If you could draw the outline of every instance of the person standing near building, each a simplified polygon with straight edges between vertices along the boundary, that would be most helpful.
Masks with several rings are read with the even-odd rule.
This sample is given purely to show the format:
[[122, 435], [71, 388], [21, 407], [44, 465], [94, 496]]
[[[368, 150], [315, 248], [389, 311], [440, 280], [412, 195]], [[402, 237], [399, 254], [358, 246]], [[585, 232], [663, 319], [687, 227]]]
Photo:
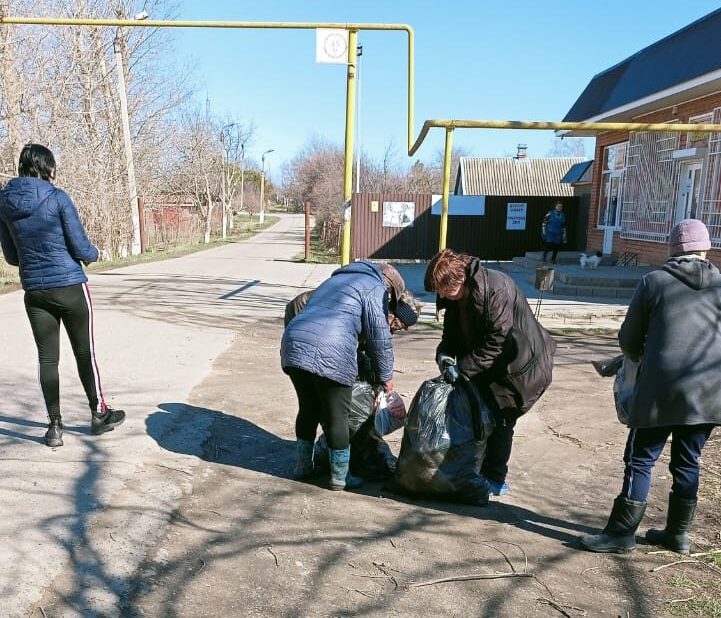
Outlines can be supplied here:
[[489, 483], [489, 492], [498, 495], [507, 494], [510, 490], [506, 482], [515, 426], [518, 418], [532, 407], [551, 383], [555, 342], [536, 319], [523, 293], [506, 274], [483, 267], [479, 259], [447, 249], [434, 256], [427, 267], [424, 283], [425, 289], [438, 295], [438, 309], [445, 309], [442, 338], [436, 352], [436, 361], [446, 381], [453, 383], [463, 375], [474, 383], [494, 415], [495, 427], [488, 441], [481, 473]]
[[640, 363], [629, 407], [628, 434], [624, 456], [625, 470], [621, 492], [616, 498], [606, 526], [600, 534], [583, 536], [580, 540], [583, 547], [593, 552], [622, 553], [635, 550], [635, 534], [645, 512], [653, 468], [670, 435], [672, 439], [669, 467], [673, 478], [665, 529], [650, 529], [645, 536], [649, 542], [688, 555], [690, 548], [689, 531], [695, 512], [700, 475], [699, 462], [702, 450], [714, 427], [721, 424], [721, 292], [721, 273], [705, 256], [711, 245], [707, 227], [696, 219], [687, 219], [674, 226], [669, 237], [669, 258], [661, 268], [644, 276], [637, 287], [619, 333], [620, 347], [627, 357]]
[[22, 149], [19, 160], [19, 177], [10, 180], [0, 193], [0, 244], [7, 263], [19, 267], [20, 280], [25, 291], [24, 303], [38, 351], [40, 382], [49, 420], [44, 442], [51, 447], [63, 446], [63, 427], [60, 405], [58, 368], [60, 324], [64, 326], [71, 343], [79, 375], [86, 394], [91, 412], [91, 433], [97, 435], [113, 429], [125, 421], [125, 411], [110, 408], [105, 402], [94, 352], [92, 307], [87, 282], [81, 263], [87, 264], [98, 260], [98, 249], [90, 243], [71, 198], [54, 184], [56, 164], [51, 150], [39, 144], [28, 144]]
[[543, 255], [543, 262], [546, 263], [548, 251], [552, 251], [552, 262], [555, 264], [557, 260], [557, 255], [562, 245], [567, 242], [566, 227], [566, 217], [563, 211], [563, 204], [560, 202], [556, 202], [553, 209], [548, 211], [543, 220], [542, 227], [542, 239], [545, 244]]

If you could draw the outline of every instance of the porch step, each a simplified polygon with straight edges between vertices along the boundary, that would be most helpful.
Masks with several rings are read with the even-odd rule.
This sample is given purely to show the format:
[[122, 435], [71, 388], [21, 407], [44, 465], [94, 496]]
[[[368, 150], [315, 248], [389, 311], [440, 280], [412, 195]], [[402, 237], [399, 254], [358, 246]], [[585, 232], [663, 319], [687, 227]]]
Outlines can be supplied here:
[[629, 288], [633, 291], [645, 272], [641, 273], [634, 272], [624, 276], [627, 273], [601, 274], [594, 276], [593, 273], [597, 270], [581, 269], [581, 272], [556, 270], [555, 275], [555, 281], [568, 285], [582, 287]]
[[604, 298], [627, 299], [632, 298], [636, 287], [612, 287], [604, 285], [574, 285], [556, 281], [554, 284], [552, 294], [557, 295], [581, 297], [595, 297]]

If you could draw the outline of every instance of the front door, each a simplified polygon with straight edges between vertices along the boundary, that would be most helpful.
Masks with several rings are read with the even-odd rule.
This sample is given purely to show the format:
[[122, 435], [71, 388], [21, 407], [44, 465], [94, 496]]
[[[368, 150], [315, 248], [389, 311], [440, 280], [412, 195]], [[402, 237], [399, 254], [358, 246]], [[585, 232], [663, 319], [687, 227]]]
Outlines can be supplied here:
[[611, 254], [613, 246], [613, 236], [614, 232], [620, 229], [621, 207], [621, 193], [622, 173], [619, 172], [606, 175], [606, 184], [601, 200], [599, 215], [599, 226], [604, 232], [602, 252], [605, 254]]
[[697, 218], [700, 195], [702, 168], [701, 162], [697, 161], [689, 161], [682, 164], [679, 176], [678, 196], [674, 223], [677, 223], [684, 219]]

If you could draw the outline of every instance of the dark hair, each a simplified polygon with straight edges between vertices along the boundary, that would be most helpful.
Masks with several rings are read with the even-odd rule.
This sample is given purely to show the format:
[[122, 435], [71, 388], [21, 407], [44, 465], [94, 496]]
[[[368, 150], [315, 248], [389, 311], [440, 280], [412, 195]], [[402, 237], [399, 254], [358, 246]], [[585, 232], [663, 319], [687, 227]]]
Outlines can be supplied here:
[[29, 176], [41, 178], [47, 181], [51, 181], [55, 178], [56, 164], [53, 154], [48, 148], [39, 144], [27, 143], [23, 148], [20, 154], [18, 167], [20, 176]]

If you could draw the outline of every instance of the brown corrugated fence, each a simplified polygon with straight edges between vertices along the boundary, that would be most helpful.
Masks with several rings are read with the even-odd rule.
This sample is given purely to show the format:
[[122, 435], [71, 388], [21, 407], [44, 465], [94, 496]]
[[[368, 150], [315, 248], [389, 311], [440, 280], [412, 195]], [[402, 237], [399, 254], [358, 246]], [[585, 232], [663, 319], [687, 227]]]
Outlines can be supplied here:
[[[586, 247], [577, 247], [576, 229], [579, 217], [579, 199], [575, 197], [514, 197], [486, 196], [484, 216], [448, 216], [447, 247], [490, 260], [509, 260], [526, 252], [541, 249], [543, 245], [540, 235], [541, 224], [544, 216], [557, 200], [562, 201], [567, 218], [568, 242], [564, 250], [582, 250]], [[440, 216], [431, 214], [431, 194], [385, 193], [362, 193], [352, 195], [352, 259], [368, 258], [375, 259], [429, 259], [438, 251]], [[405, 227], [383, 227], [383, 201], [390, 202], [415, 202], [415, 218], [412, 225]], [[509, 202], [527, 203], [526, 225], [524, 230], [506, 230], [506, 208]]]

